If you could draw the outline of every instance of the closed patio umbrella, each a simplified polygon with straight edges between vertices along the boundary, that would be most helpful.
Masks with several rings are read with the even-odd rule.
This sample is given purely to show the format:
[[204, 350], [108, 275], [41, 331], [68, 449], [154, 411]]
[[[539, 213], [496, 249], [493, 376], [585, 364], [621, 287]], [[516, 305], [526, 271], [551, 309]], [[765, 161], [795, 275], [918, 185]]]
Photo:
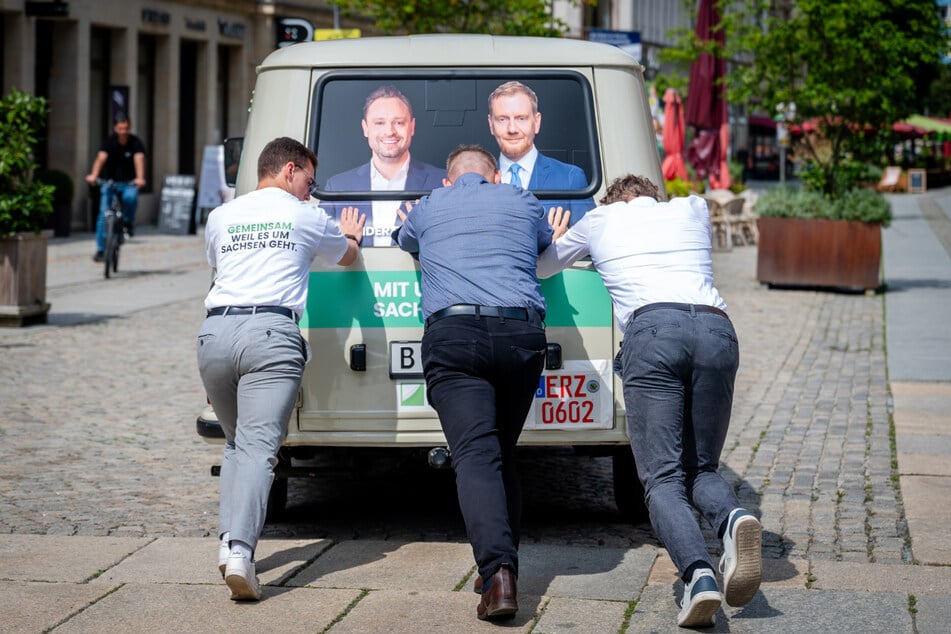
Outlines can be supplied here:
[[[686, 115], [686, 124], [695, 128], [696, 133], [686, 152], [686, 157], [696, 171], [698, 177], [702, 179], [712, 175], [722, 180], [721, 172], [724, 150], [721, 146], [721, 126], [727, 122], [727, 111], [722, 80], [726, 75], [726, 67], [724, 58], [704, 51], [691, 65]], [[715, 0], [700, 0], [695, 34], [701, 42], [716, 41], [722, 49], [725, 40], [723, 30], [719, 28], [721, 18]]]
[[726, 122], [720, 125], [720, 136], [719, 140], [720, 148], [720, 157], [719, 174], [710, 173], [710, 183], [712, 189], [729, 189], [732, 183], [728, 165], [729, 139], [729, 126]]
[[678, 177], [685, 181], [689, 180], [682, 154], [685, 140], [684, 112], [680, 95], [674, 88], [667, 88], [664, 95], [664, 121], [662, 135], [662, 140], [665, 156], [662, 165], [662, 170], [665, 180], [671, 180]]

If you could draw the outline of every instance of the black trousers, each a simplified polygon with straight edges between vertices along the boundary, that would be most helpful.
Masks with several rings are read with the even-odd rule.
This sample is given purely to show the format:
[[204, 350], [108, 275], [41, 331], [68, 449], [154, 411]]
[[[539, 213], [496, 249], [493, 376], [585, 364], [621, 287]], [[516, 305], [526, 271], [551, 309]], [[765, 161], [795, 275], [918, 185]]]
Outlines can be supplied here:
[[447, 317], [427, 326], [422, 339], [421, 350], [429, 401], [437, 412], [450, 448], [459, 502], [480, 575], [486, 579], [495, 573], [503, 563], [511, 565], [517, 574], [521, 508], [521, 488], [515, 460], [515, 447], [538, 386], [544, 363], [546, 337], [540, 319], [531, 311], [530, 321], [491, 317], [459, 316]]

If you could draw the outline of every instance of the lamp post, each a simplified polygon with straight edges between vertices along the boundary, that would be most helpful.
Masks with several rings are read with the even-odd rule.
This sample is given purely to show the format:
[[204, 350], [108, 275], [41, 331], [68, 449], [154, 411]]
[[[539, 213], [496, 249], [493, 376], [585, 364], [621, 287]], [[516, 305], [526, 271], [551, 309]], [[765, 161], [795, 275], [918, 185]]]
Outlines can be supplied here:
[[780, 155], [780, 163], [779, 168], [780, 184], [785, 186], [786, 174], [786, 155], [789, 144], [789, 136], [787, 124], [795, 119], [796, 110], [796, 106], [794, 102], [787, 103], [781, 102], [776, 105], [777, 113], [775, 117], [777, 124], [777, 141], [779, 145]]

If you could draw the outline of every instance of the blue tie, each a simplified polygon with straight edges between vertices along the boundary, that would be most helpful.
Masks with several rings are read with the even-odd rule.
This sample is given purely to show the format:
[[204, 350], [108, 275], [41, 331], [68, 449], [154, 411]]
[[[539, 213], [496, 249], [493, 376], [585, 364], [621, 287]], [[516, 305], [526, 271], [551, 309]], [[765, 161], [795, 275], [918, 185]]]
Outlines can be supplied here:
[[510, 183], [517, 186], [522, 187], [522, 183], [521, 179], [519, 175], [520, 167], [517, 163], [513, 163], [509, 170], [511, 174]]

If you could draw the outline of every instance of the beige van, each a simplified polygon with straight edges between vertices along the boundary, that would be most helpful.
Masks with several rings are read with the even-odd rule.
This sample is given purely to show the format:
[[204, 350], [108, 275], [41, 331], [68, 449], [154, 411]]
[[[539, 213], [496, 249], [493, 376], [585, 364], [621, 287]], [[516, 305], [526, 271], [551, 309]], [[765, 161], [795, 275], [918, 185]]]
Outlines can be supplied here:
[[[587, 181], [579, 190], [532, 190], [541, 201], [598, 199], [612, 179], [630, 172], [645, 175], [658, 184], [663, 183], [641, 66], [617, 47], [577, 40], [466, 35], [428, 35], [302, 43], [273, 52], [260, 65], [242, 148], [229, 139], [226, 155], [241, 157], [235, 186], [239, 195], [256, 187], [256, 158], [268, 140], [286, 135], [306, 143], [320, 157], [317, 174], [319, 206], [329, 208], [353, 201], [412, 200], [430, 192], [426, 189], [383, 192], [366, 189], [322, 190], [331, 178], [368, 162], [371, 155], [361, 126], [365, 97], [382, 85], [396, 86], [412, 102], [415, 121], [411, 157], [441, 167], [454, 146], [478, 143], [498, 156], [498, 146], [487, 125], [487, 97], [498, 85], [514, 79], [531, 87], [537, 95], [543, 124], [534, 142], [540, 153], [581, 168]], [[308, 305], [299, 326], [316, 354], [305, 372], [298, 406], [292, 415], [270, 501], [269, 515], [274, 516], [286, 504], [287, 478], [294, 460], [314, 447], [365, 448], [415, 448], [438, 463], [447, 457], [438, 418], [427, 402], [419, 357], [422, 332], [418, 263], [396, 246], [363, 247], [359, 261], [346, 269], [315, 263], [311, 272]], [[541, 284], [548, 306], [546, 321], [549, 355], [520, 443], [524, 445], [565, 447], [614, 458], [615, 499], [621, 512], [639, 512], [643, 505], [629, 446], [620, 384], [611, 369], [621, 339], [607, 292], [590, 263], [582, 262]], [[198, 433], [211, 441], [220, 441], [221, 431], [207, 407], [198, 420]]]

